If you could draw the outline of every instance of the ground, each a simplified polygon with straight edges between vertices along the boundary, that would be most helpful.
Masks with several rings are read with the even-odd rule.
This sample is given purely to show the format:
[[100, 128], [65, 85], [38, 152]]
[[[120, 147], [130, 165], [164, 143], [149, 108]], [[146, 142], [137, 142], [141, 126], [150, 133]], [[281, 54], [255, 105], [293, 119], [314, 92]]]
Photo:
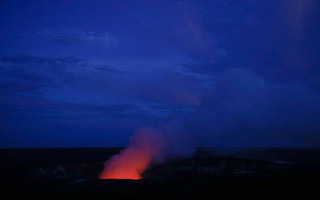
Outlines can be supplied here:
[[101, 180], [97, 178], [103, 167], [103, 162], [121, 150], [120, 148], [70, 148], [66, 149], [22, 149], [0, 150], [1, 162], [1, 199], [138, 199], [268, 199], [283, 198], [320, 199], [320, 193], [317, 183], [320, 179], [320, 149], [224, 149], [202, 148], [198, 150], [192, 158], [174, 159], [169, 160], [163, 164], [154, 166], [145, 172], [142, 180]]

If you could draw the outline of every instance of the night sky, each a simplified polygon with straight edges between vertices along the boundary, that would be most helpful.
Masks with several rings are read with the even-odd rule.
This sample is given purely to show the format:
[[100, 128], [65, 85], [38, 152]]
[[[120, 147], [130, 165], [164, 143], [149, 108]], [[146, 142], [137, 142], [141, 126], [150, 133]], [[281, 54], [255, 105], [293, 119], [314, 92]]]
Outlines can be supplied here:
[[248, 0], [168, 1], [72, 0], [0, 0], [0, 148], [21, 147], [88, 147], [125, 146], [133, 132], [142, 127], [171, 128], [168, 132], [173, 140], [188, 141], [182, 145], [208, 146], [233, 147], [320, 147], [320, 2], [315, 0]]

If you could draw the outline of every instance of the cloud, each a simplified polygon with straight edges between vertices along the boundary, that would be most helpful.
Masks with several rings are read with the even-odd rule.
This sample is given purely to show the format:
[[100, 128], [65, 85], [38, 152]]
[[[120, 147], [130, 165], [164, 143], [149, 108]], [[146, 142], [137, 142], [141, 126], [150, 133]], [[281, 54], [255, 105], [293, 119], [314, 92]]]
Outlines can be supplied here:
[[[135, 104], [121, 103], [116, 104], [107, 101], [96, 103], [98, 102], [83, 101], [74, 99], [88, 94], [84, 92], [78, 82], [83, 78], [83, 80], [88, 79], [97, 72], [96, 68], [100, 66], [91, 66], [88, 61], [81, 59], [69, 57], [42, 57], [24, 54], [10, 56], [4, 56], [0, 57], [0, 85], [1, 107], [1, 114], [36, 115], [43, 113], [44, 114], [80, 113], [79, 112], [90, 114], [99, 114], [111, 116], [123, 114], [129, 111], [128, 115], [133, 115], [138, 108]], [[56, 99], [54, 100], [46, 93], [53, 89], [56, 90], [55, 97], [69, 94], [61, 91], [72, 91], [72, 88], [79, 88], [78, 93], [74, 98], [70, 93], [70, 101]], [[91, 85], [90, 89], [95, 91], [95, 85]], [[109, 74], [104, 73], [106, 77]], [[81, 76], [86, 73], [86, 76]]]
[[24, 95], [10, 94], [12, 95], [1, 96], [0, 104], [0, 114], [4, 115], [25, 116], [33, 116], [33, 117], [46, 115], [51, 116], [63, 115], [66, 117], [72, 114], [81, 114], [80, 118], [99, 116], [110, 117], [119, 117], [126, 113], [134, 112], [140, 110], [139, 106], [132, 104], [108, 104], [106, 103], [101, 105], [92, 103], [75, 103], [56, 101], [46, 99], [41, 96], [28, 96]]
[[43, 30], [39, 32], [39, 35], [57, 43], [63, 45], [71, 45], [81, 43], [88, 43], [97, 44], [102, 46], [105, 47], [111, 44], [116, 44], [119, 40], [114, 36], [108, 33], [99, 33], [91, 31], [71, 30], [60, 31], [54, 30]]
[[[152, 63], [145, 67], [139, 69], [127, 67], [128, 63], [114, 67], [104, 62], [97, 62], [78, 58], [66, 57], [44, 57], [25, 54], [0, 57], [0, 81], [1, 109], [2, 115], [17, 115], [35, 117], [42, 115], [53, 117], [64, 114], [68, 116], [81, 113], [90, 118], [103, 117], [109, 118], [112, 117], [155, 119], [163, 118], [169, 115], [172, 111], [180, 113], [188, 113], [192, 111], [193, 107], [199, 104], [199, 99], [201, 95], [206, 88], [202, 86], [207, 82], [202, 77], [180, 71], [169, 66], [165, 67], [154, 67]], [[140, 107], [129, 109], [123, 112], [113, 112], [115, 108], [106, 106], [115, 104], [128, 105], [135, 105]]]
[[117, 84], [112, 84], [114, 90], [134, 96], [144, 100], [153, 102], [162, 103], [169, 105], [171, 104], [175, 105], [194, 106], [199, 104], [199, 97], [206, 88], [207, 87], [203, 87], [206, 80], [201, 77], [194, 76], [189, 74], [176, 71], [170, 68], [157, 68], [153, 67], [155, 68], [136, 71], [131, 72], [130, 74], [122, 79], [121, 80], [117, 79]]
[[179, 5], [183, 8], [181, 12], [179, 17], [180, 23], [176, 24], [173, 28], [172, 41], [181, 51], [185, 52], [193, 59], [201, 62], [204, 61], [209, 61], [214, 62], [218, 58], [224, 55], [225, 53], [220, 44], [221, 39], [213, 33], [209, 33], [207, 28], [203, 22], [203, 19], [200, 17], [202, 9], [194, 3], [184, 3], [183, 5]]
[[[286, 1], [261, 2], [249, 1], [226, 2], [215, 1], [187, 6], [184, 19], [185, 23], [185, 30], [181, 32], [181, 38], [187, 37], [188, 39], [180, 41], [185, 45], [184, 49], [192, 59], [189, 63], [183, 63], [182, 67], [191, 72], [215, 76], [219, 76], [223, 71], [233, 68], [246, 68], [256, 73], [264, 79], [272, 82], [283, 83], [287, 82], [298, 81], [307, 86], [319, 90], [319, 81], [320, 73], [318, 65], [320, 61], [318, 56], [320, 41], [318, 36], [319, 30], [319, 21], [313, 19], [318, 19], [317, 7], [314, 0], [295, 0], [290, 2]], [[225, 53], [219, 54], [220, 51]]]
[[284, 3], [285, 11], [285, 15], [289, 16], [284, 19], [288, 25], [291, 31], [298, 37], [304, 37], [305, 33], [305, 27], [307, 23], [307, 18], [312, 12], [316, 12], [316, 11], [312, 9], [316, 9], [316, 1], [314, 0], [295, 0], [293, 1]]
[[99, 66], [94, 69], [104, 72], [109, 72], [119, 74], [125, 74], [125, 71], [117, 69], [107, 65], [102, 65], [104, 66]]
[[251, 70], [242, 68], [243, 69], [227, 69], [216, 81], [210, 93], [202, 101], [201, 106], [194, 112], [192, 116], [186, 119], [187, 130], [199, 136], [200, 144], [219, 146], [243, 146], [250, 147], [273, 146], [294, 146], [315, 147], [320, 145], [320, 137], [319, 133], [320, 129], [320, 93], [296, 82], [278, 84], [272, 83], [263, 79]]
[[221, 73], [225, 70], [225, 66], [217, 65], [217, 63], [211, 62], [207, 62], [203, 63], [182, 63], [181, 65], [185, 70], [189, 72], [194, 73], [202, 74], [208, 76], [217, 76], [221, 75]]
[[0, 82], [1, 80], [0, 90], [4, 93], [40, 93], [49, 88], [74, 88], [83, 89], [100, 93], [106, 93], [110, 92], [114, 95], [118, 95], [150, 102], [166, 103], [187, 106], [199, 104], [199, 97], [206, 88], [202, 86], [208, 81], [202, 77], [180, 71], [169, 66], [165, 67], [153, 67], [157, 63], [153, 63], [145, 67], [139, 69], [127, 67], [128, 63], [122, 66], [112, 67], [104, 62], [96, 63], [92, 61], [68, 57], [41, 57], [30, 55], [22, 54], [12, 56], [0, 57], [0, 65], [2, 66], [0, 72]]
[[42, 57], [25, 54], [18, 54], [20, 55], [8, 56], [4, 56], [0, 57], [0, 81], [1, 83], [0, 88], [1, 92], [5, 93], [26, 92], [31, 92], [35, 93], [44, 88], [49, 87], [58, 87], [62, 85], [66, 84], [71, 81], [71, 71], [78, 67], [78, 68], [85, 64], [84, 60], [71, 57]]

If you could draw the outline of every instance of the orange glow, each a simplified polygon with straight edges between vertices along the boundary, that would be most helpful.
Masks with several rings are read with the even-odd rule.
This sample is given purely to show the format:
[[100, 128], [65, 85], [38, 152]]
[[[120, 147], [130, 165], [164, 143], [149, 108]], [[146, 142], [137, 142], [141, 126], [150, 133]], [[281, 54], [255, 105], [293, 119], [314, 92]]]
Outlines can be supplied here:
[[159, 138], [157, 134], [148, 129], [146, 129], [139, 132], [132, 137], [130, 144], [127, 148], [120, 152], [120, 154], [112, 157], [105, 164], [105, 168], [98, 178], [103, 179], [129, 179], [138, 180], [142, 178], [142, 174], [153, 162], [161, 160], [161, 155], [163, 152], [163, 141]]
[[100, 179], [132, 179], [137, 180], [142, 178], [141, 173], [147, 168], [149, 163], [150, 163], [150, 156], [148, 152], [144, 152], [140, 150], [128, 148], [121, 152], [121, 154], [113, 157], [112, 156], [111, 160], [106, 163], [106, 167], [100, 176]]

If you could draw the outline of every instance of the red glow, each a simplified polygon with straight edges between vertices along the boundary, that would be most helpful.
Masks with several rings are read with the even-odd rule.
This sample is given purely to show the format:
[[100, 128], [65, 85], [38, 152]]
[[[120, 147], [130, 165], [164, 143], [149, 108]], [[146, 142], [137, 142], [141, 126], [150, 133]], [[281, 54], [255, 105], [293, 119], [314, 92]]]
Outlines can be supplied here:
[[146, 129], [139, 132], [132, 138], [129, 146], [118, 155], [114, 156], [109, 160], [104, 164], [106, 164], [105, 168], [98, 178], [103, 179], [129, 179], [138, 180], [142, 178], [142, 174], [149, 166], [153, 162], [161, 160], [161, 155], [163, 152], [163, 141], [159, 138], [157, 134], [148, 129]]
[[142, 150], [128, 148], [121, 152], [121, 154], [113, 157], [109, 162], [108, 160], [106, 167], [100, 176], [100, 179], [132, 179], [137, 180], [142, 178], [141, 173], [147, 168], [150, 161], [150, 156], [148, 152], [140, 151]]

